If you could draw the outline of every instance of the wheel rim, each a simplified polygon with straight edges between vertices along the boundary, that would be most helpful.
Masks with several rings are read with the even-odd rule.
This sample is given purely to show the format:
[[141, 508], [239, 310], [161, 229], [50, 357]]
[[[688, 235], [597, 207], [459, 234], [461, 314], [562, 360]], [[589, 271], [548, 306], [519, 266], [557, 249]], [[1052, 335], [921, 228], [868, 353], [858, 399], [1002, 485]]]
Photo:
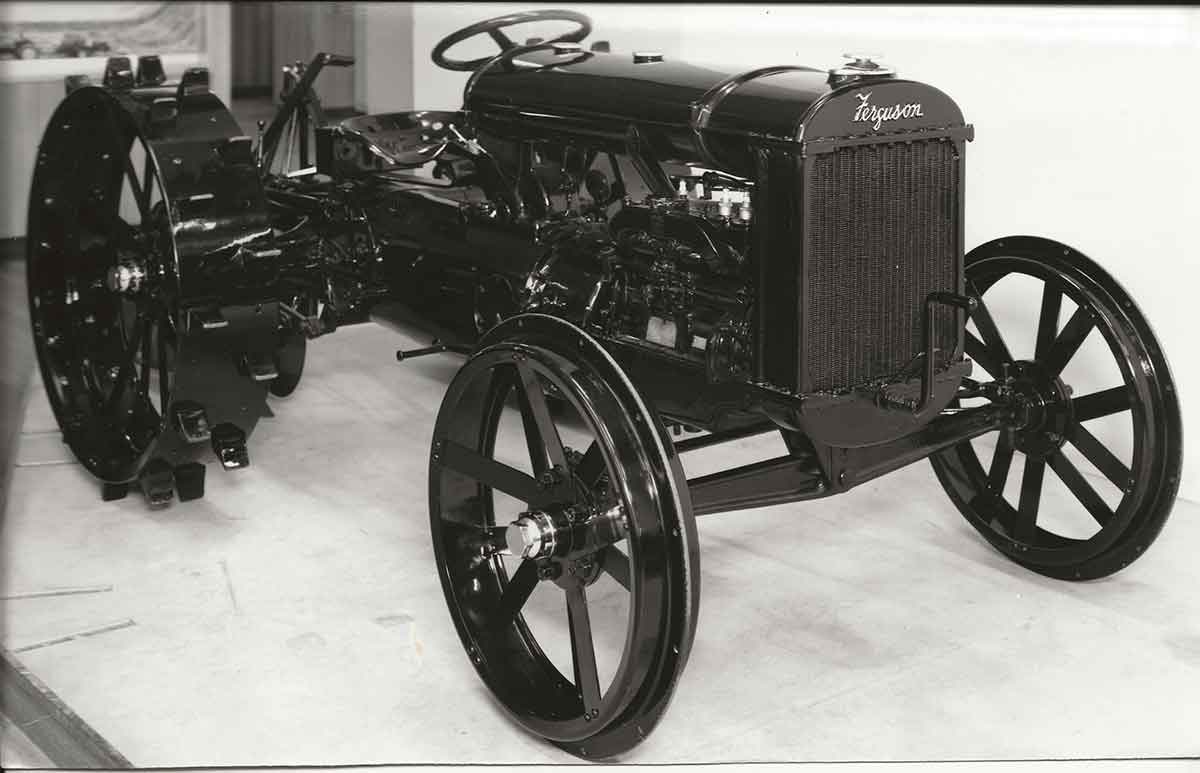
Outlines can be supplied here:
[[[966, 352], [993, 381], [1007, 374], [1015, 421], [998, 432], [991, 461], [985, 466], [980, 459], [981, 441], [968, 441], [934, 458], [935, 469], [963, 514], [997, 547], [1022, 563], [1077, 577], [1085, 576], [1082, 567], [1136, 532], [1149, 543], [1165, 516], [1178, 484], [1180, 455], [1178, 407], [1171, 378], [1152, 331], [1121, 287], [1096, 264], [1071, 249], [1037, 240], [994, 242], [972, 253], [967, 262], [967, 290], [981, 300], [966, 338]], [[1002, 332], [988, 306], [988, 293], [1016, 275], [1041, 284], [1040, 303], [1029, 311], [1035, 321], [1032, 356], [1021, 358], [1010, 351], [1011, 336]], [[1074, 394], [1064, 374], [1092, 339], [1092, 354], [1106, 350], [1119, 374], [1119, 383]], [[1048, 468], [1091, 521], [1087, 528], [1078, 518], [1072, 523], [1042, 508]], [[1127, 422], [1124, 441], [1113, 429]], [[1141, 529], [1148, 520], [1155, 523], [1149, 535]], [[1009, 478], [1019, 469], [1020, 486]]]
[[[574, 753], [591, 757], [614, 755], [641, 741], [657, 721], [686, 658], [694, 628], [693, 598], [680, 588], [688, 571], [678, 515], [678, 496], [657, 483], [671, 474], [669, 462], [647, 447], [644, 430], [596, 373], [546, 347], [524, 342], [500, 342], [472, 357], [450, 386], [435, 428], [430, 485], [433, 535], [446, 598], [465, 648], [484, 682], [517, 722]], [[505, 556], [498, 551], [508, 533], [504, 526], [522, 513], [537, 510], [558, 528], [555, 549], [535, 557]], [[508, 464], [513, 443], [497, 442], [505, 423], [530, 459], [525, 471]], [[550, 390], [562, 399], [560, 411], [551, 411], [544, 396]], [[557, 595], [566, 614], [556, 620], [552, 601]]]
[[111, 483], [131, 480], [151, 454], [166, 424], [178, 352], [177, 259], [171, 220], [156, 158], [127, 110], [100, 89], [81, 89], [62, 103], [53, 117], [39, 151], [31, 193], [27, 256], [29, 299], [35, 343], [47, 394], [65, 439], [82, 463], [96, 476]]

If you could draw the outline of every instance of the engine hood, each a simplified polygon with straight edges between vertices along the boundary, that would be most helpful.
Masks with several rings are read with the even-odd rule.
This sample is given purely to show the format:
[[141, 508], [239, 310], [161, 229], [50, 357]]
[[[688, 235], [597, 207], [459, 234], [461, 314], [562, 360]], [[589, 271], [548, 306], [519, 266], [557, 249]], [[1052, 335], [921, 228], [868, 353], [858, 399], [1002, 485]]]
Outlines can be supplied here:
[[707, 164], [738, 174], [747, 174], [751, 163], [748, 151], [751, 141], [797, 143], [830, 138], [840, 139], [964, 128], [962, 112], [946, 94], [926, 84], [889, 77], [865, 77], [831, 86], [828, 71], [809, 67], [781, 66], [738, 72], [666, 60], [638, 61], [635, 55], [578, 51], [560, 52], [546, 46], [514, 56], [500, 57], [483, 66], [469, 82], [464, 104], [483, 129], [514, 138], [581, 135], [625, 138], [633, 128], [664, 158]]

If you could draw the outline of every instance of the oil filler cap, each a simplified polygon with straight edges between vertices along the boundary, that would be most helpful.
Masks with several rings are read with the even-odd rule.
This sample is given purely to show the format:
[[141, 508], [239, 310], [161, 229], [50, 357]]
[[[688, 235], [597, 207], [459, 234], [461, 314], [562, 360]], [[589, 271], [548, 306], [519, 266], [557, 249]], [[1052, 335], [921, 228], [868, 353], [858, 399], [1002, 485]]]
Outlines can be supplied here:
[[664, 61], [664, 57], [662, 53], [654, 52], [633, 52], [633, 63], [638, 64], [655, 63]]

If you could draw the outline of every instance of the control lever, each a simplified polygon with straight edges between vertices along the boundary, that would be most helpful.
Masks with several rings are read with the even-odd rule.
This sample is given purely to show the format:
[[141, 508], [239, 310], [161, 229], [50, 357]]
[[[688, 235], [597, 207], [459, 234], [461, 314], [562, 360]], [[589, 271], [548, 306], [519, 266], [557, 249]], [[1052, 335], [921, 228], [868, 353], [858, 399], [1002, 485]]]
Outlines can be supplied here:
[[435, 339], [431, 346], [408, 350], [397, 350], [396, 355], [397, 362], [418, 357], [446, 352], [450, 352], [458, 354], [467, 355], [471, 353], [471, 348], [465, 345], [449, 344], [441, 342]]
[[265, 133], [260, 144], [262, 148], [262, 168], [269, 169], [273, 164], [274, 158], [285, 127], [293, 112], [300, 107], [302, 101], [307, 99], [313, 84], [324, 66], [350, 66], [355, 62], [353, 57], [321, 52], [315, 55], [307, 67], [301, 63], [290, 72], [299, 79], [287, 93]]

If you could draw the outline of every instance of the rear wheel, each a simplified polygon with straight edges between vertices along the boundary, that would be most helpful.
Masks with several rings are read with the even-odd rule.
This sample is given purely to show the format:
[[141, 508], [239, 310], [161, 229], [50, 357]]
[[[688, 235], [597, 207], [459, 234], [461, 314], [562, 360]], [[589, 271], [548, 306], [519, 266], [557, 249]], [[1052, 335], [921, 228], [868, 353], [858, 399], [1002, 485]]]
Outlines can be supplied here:
[[127, 110], [96, 88], [72, 94], [54, 113], [39, 152], [32, 189], [27, 247], [28, 292], [35, 345], [49, 401], [68, 444], [82, 463], [101, 480], [114, 483], [130, 481], [155, 451], [164, 432], [175, 383], [181, 324], [174, 231], [157, 159]]
[[967, 291], [980, 299], [967, 335], [966, 352], [989, 378], [962, 403], [995, 399], [1013, 405], [1014, 420], [996, 434], [962, 443], [931, 458], [937, 476], [962, 515], [996, 548], [1023, 567], [1058, 579], [1087, 580], [1114, 573], [1142, 555], [1161, 530], [1176, 497], [1182, 458], [1182, 431], [1176, 390], [1160, 346], [1144, 317], [1122, 287], [1093, 261], [1067, 246], [1035, 237], [1009, 237], [984, 244], [966, 256]]
[[[698, 550], [685, 479], [658, 421], [604, 350], [578, 328], [552, 317], [523, 314], [492, 330], [451, 383], [437, 419], [430, 465], [430, 508], [436, 557], [448, 606], [462, 641], [481, 678], [515, 721], [573, 754], [594, 759], [620, 754], [640, 742], [658, 722], [689, 655], [698, 605]], [[545, 394], [552, 389], [561, 399], [559, 410], [550, 410]]]

